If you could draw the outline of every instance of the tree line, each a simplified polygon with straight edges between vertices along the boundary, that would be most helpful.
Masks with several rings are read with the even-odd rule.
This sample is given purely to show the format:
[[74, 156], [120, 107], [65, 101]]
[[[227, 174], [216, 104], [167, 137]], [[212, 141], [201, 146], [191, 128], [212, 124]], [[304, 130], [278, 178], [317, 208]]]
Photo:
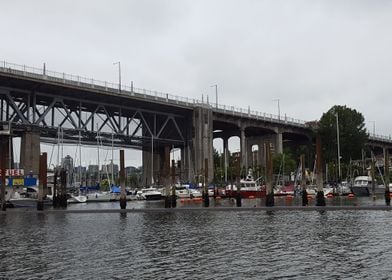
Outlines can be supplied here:
[[[364, 154], [370, 157], [370, 152], [366, 145], [369, 135], [365, 127], [365, 120], [362, 114], [356, 110], [345, 106], [335, 105], [322, 115], [313, 129], [313, 140], [311, 145], [301, 145], [294, 147], [284, 147], [283, 154], [275, 154], [273, 157], [273, 170], [276, 178], [278, 174], [282, 175], [283, 170], [286, 175], [296, 173], [299, 165], [299, 158], [301, 154], [305, 154], [305, 165], [308, 170], [312, 170], [314, 165], [315, 157], [315, 138], [317, 134], [321, 136], [322, 142], [322, 160], [324, 164], [324, 174], [327, 174], [329, 181], [337, 181], [345, 179], [350, 176], [360, 175], [364, 174], [366, 166], [361, 164], [353, 164], [353, 161], [357, 163], [364, 159]], [[240, 156], [235, 153], [228, 156], [227, 181], [234, 182], [239, 178], [245, 177], [248, 171], [243, 167], [240, 166]], [[225, 184], [224, 155], [219, 153], [215, 149], [214, 154], [214, 183], [219, 184]], [[264, 168], [259, 163], [254, 166], [247, 166], [253, 169], [254, 178], [264, 177]], [[338, 168], [338, 141], [340, 152], [340, 178]]]

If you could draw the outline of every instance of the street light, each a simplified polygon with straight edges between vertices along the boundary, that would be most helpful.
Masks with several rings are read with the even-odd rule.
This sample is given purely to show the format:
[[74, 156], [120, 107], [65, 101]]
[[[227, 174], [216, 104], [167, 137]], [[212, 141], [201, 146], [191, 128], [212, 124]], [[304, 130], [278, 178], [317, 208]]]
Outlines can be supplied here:
[[339, 123], [338, 114], [336, 111], [335, 115], [336, 119], [337, 138], [337, 150], [338, 156], [337, 154], [338, 164], [338, 170], [339, 180], [340, 182], [341, 174], [340, 157], [340, 144], [339, 127]]
[[211, 86], [211, 87], [215, 87], [216, 99], [216, 108], [218, 108], [218, 85], [216, 84], [212, 85]]
[[375, 123], [377, 122], [373, 121], [369, 121], [373, 123], [373, 137], [375, 137]]
[[113, 65], [117, 65], [118, 63], [119, 78], [119, 92], [121, 92], [121, 65], [120, 61], [113, 63]]
[[277, 101], [278, 109], [278, 118], [280, 121], [280, 99], [273, 99], [273, 101]]

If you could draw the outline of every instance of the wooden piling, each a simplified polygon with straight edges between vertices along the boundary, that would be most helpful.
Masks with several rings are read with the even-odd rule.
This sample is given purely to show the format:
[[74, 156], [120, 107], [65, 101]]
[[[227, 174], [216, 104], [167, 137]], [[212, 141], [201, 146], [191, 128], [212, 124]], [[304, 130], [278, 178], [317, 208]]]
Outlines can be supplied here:
[[377, 200], [376, 199], [375, 188], [376, 184], [375, 175], [376, 174], [375, 169], [375, 163], [376, 159], [377, 158], [373, 157], [373, 152], [371, 158], [371, 176], [372, 180], [371, 184], [372, 188], [371, 189], [371, 193], [373, 201]]
[[[236, 206], [238, 207], [242, 207], [241, 187], [240, 180], [241, 182], [241, 156], [240, 156], [237, 161], [237, 164], [239, 172], [237, 179], [237, 183], [236, 184], [237, 188], [236, 195], [235, 200], [236, 198]], [[242, 154], [242, 151], [241, 152]]]
[[172, 185], [171, 202], [171, 207], [174, 208], [176, 207], [177, 201], [176, 191], [175, 180], [175, 161], [173, 158], [172, 163], [171, 169]]
[[47, 174], [47, 153], [43, 153], [39, 158], [39, 183], [38, 190], [37, 209], [38, 211], [42, 211], [44, 208], [44, 201], [43, 203], [44, 195], [44, 188], [46, 188]]
[[127, 202], [126, 197], [125, 178], [125, 171], [124, 154], [124, 150], [120, 150], [120, 184], [121, 188], [120, 201], [120, 208], [122, 209], [126, 209]]
[[52, 204], [54, 208], [56, 208], [60, 206], [59, 204], [58, 185], [57, 187], [58, 181], [58, 172], [57, 168], [58, 167], [54, 168], [53, 189], [53, 194], [52, 192], [53, 198]]
[[384, 178], [385, 186], [385, 197], [386, 205], [389, 206], [391, 201], [390, 194], [389, 181], [390, 183], [389, 160], [389, 150], [386, 148], [384, 148], [384, 174], [385, 180]]
[[300, 158], [301, 174], [301, 180], [302, 198], [302, 206], [308, 206], [308, 199], [306, 186], [306, 182], [305, 163], [305, 158], [304, 154], [301, 154]]
[[1, 209], [2, 211], [6, 211], [6, 203], [5, 199], [6, 185], [6, 153], [7, 145], [5, 139], [6, 139], [5, 136], [0, 135], [0, 152], [1, 152], [0, 157], [0, 161], [1, 181]]
[[318, 134], [316, 137], [316, 179], [317, 187], [316, 202], [316, 206], [326, 206], [326, 204], [323, 189], [323, 178], [322, 167], [323, 169], [322, 163], [322, 159], [321, 136]]
[[61, 184], [60, 188], [59, 205], [64, 208], [68, 207], [67, 206], [67, 196], [66, 189], [67, 177], [67, 173], [65, 169], [63, 167], [60, 172], [60, 180]]
[[203, 206], [205, 207], [209, 207], [209, 202], [208, 185], [208, 181], [207, 183], [208, 177], [208, 160], [206, 157], [204, 167], [205, 168], [204, 172], [205, 170], [203, 185]]
[[270, 207], [274, 206], [274, 200], [273, 185], [272, 187], [273, 181], [273, 165], [271, 151], [270, 143], [267, 143], [266, 152], [266, 206]]

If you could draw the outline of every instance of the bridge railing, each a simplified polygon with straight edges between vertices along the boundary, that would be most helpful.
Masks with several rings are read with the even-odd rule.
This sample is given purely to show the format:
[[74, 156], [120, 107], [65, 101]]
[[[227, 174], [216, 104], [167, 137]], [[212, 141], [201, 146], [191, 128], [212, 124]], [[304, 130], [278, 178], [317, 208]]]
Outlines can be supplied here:
[[392, 143], [392, 139], [390, 135], [388, 136], [383, 135], [379, 135], [371, 133], [370, 135], [369, 133], [369, 138], [372, 140], [385, 142], [389, 142]]
[[231, 114], [235, 116], [247, 117], [260, 120], [278, 123], [284, 124], [288, 124], [303, 127], [307, 126], [305, 121], [288, 117], [286, 115], [282, 116], [266, 113], [260, 112], [255, 110], [251, 110], [249, 106], [248, 109], [232, 106], [223, 105], [214, 103], [210, 105], [215, 111], [227, 114]]
[[126, 85], [121, 85], [121, 89], [119, 84], [98, 80], [91, 78], [87, 78], [76, 75], [69, 74], [48, 70], [44, 68], [38, 68], [10, 63], [1, 60], [0, 65], [0, 71], [13, 74], [65, 84], [72, 85], [83, 88], [94, 89], [132, 96], [148, 100], [154, 100], [167, 103], [193, 107], [196, 105], [206, 106], [211, 107], [214, 111], [241, 117], [247, 117], [276, 123], [287, 124], [300, 127], [305, 127], [305, 121], [285, 116], [287, 115], [281, 116], [259, 112], [258, 111], [231, 106], [211, 103], [206, 100], [206, 101], [169, 94], [135, 87]]

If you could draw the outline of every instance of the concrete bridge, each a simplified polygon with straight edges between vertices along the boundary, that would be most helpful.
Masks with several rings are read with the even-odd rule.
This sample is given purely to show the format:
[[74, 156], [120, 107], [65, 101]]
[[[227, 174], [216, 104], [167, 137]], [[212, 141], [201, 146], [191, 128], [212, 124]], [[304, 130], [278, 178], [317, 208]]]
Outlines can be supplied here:
[[[213, 179], [213, 138], [223, 138], [224, 154], [228, 154], [228, 139], [233, 136], [239, 136], [240, 143], [241, 167], [250, 166], [253, 145], [257, 145], [259, 149], [257, 162], [263, 164], [265, 159], [263, 151], [266, 145], [270, 145], [276, 153], [281, 153], [284, 145], [308, 145], [312, 143], [312, 131], [310, 123], [283, 116], [276, 116], [269, 114], [212, 103], [207, 100], [197, 100], [133, 87], [121, 86], [115, 84], [52, 71], [4, 62], [0, 62], [0, 121], [6, 131], [11, 126], [11, 137], [4, 138], [3, 147], [14, 137], [21, 137], [21, 168], [38, 173], [40, 146], [41, 142], [56, 143], [60, 137], [63, 142], [72, 143], [112, 145], [143, 150], [144, 183], [150, 184], [152, 180], [161, 182], [170, 175], [170, 149], [175, 148], [181, 149], [181, 176], [184, 181], [191, 181], [200, 174], [207, 174], [207, 182]], [[381, 148], [392, 149], [392, 140], [388, 137], [376, 136], [370, 136], [369, 145]]]

